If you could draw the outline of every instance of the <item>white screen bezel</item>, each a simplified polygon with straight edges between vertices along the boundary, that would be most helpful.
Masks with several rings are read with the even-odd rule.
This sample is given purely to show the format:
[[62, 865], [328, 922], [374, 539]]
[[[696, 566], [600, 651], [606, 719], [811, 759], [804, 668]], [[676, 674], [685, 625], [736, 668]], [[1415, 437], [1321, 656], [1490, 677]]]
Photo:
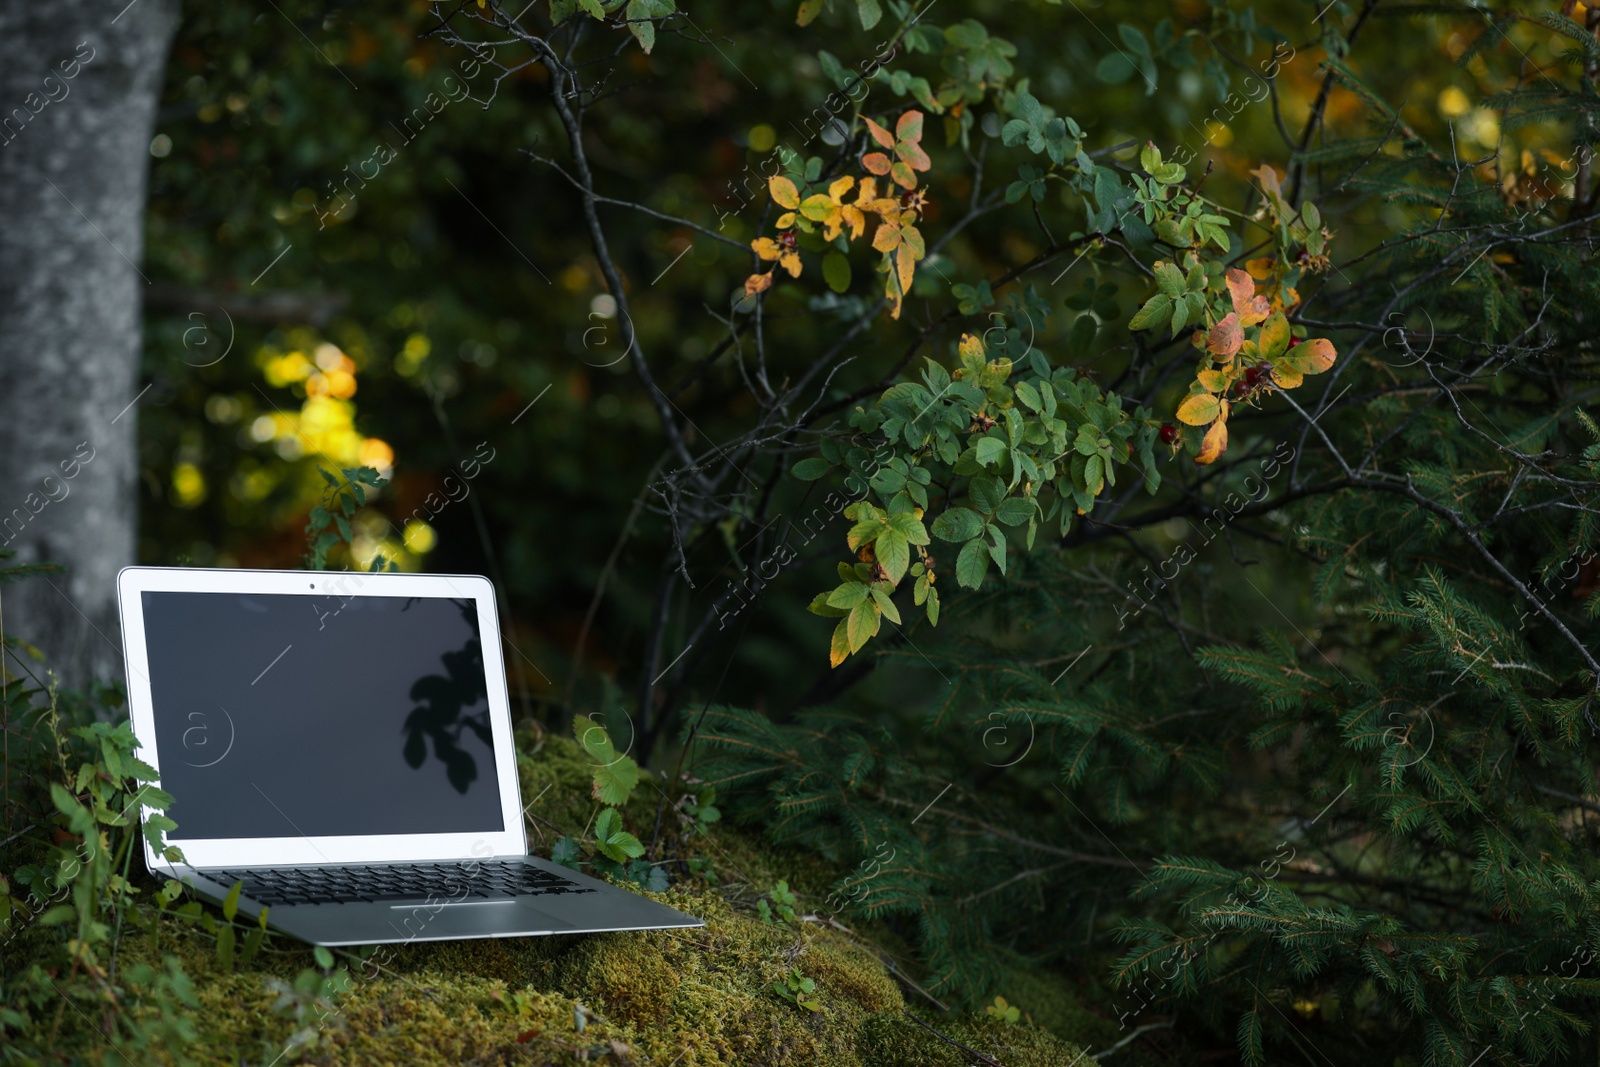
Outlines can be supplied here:
[[[503, 830], [449, 833], [260, 838], [217, 838], [174, 841], [189, 867], [309, 866], [334, 863], [367, 863], [462, 859], [527, 854], [506, 679], [493, 585], [483, 576], [464, 575], [139, 567], [127, 567], [118, 574], [118, 595], [127, 679], [129, 711], [141, 759], [160, 771], [143, 615], [142, 592], [278, 593], [304, 595], [469, 598], [477, 604]], [[146, 839], [144, 846], [147, 866], [153, 871], [173, 871], [174, 865], [160, 858]]]

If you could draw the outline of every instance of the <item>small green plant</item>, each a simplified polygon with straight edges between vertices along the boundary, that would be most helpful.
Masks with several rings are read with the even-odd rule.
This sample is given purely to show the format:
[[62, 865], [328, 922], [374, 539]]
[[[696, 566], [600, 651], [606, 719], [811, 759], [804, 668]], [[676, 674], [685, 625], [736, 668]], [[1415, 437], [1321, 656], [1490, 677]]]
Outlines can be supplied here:
[[693, 832], [702, 835], [710, 834], [710, 825], [721, 819], [721, 812], [715, 805], [716, 789], [707, 787], [695, 793], [686, 793], [682, 801], [682, 813], [689, 821]]
[[271, 1009], [276, 1013], [291, 1018], [296, 1026], [280, 1056], [315, 1047], [323, 1030], [342, 1013], [336, 1001], [354, 985], [347, 969], [343, 967], [334, 970], [334, 957], [326, 947], [317, 946], [312, 950], [318, 968], [303, 968], [292, 982], [277, 978], [268, 978], [267, 987], [277, 995]]
[[797, 965], [784, 974], [780, 980], [773, 983], [772, 988], [777, 995], [792, 1004], [813, 1012], [822, 1010], [822, 1002], [815, 992], [817, 984], [814, 979], [804, 976]]
[[591, 860], [583, 862], [581, 843], [572, 837], [562, 837], [555, 842], [551, 855], [553, 861], [578, 871], [589, 866], [594, 872], [631, 881], [648, 890], [658, 892], [668, 888], [666, 871], [644, 859], [645, 847], [635, 835], [626, 830], [618, 807], [626, 802], [639, 783], [641, 772], [633, 759], [617, 751], [605, 728], [586, 716], [575, 716], [573, 727], [576, 738], [591, 762], [593, 796], [605, 805], [594, 822], [594, 846], [598, 854]]
[[[386, 484], [374, 468], [363, 466], [341, 469], [343, 483], [329, 470], [319, 467], [318, 472], [327, 484], [321, 502], [311, 509], [305, 530], [309, 545], [305, 559], [306, 569], [327, 570], [327, 553], [338, 544], [353, 544], [354, 536], [350, 521], [358, 509], [366, 505], [369, 488], [376, 491]], [[368, 569], [372, 572], [398, 570], [397, 564], [380, 553], [376, 553]]]
[[1013, 1024], [1019, 1021], [1021, 1016], [1020, 1009], [1008, 1003], [1005, 997], [997, 995], [992, 1004], [987, 1005], [984, 1010], [986, 1014], [1006, 1024]]
[[573, 728], [576, 738], [591, 762], [593, 797], [604, 804], [617, 807], [626, 803], [641, 779], [637, 763], [630, 757], [617, 751], [605, 727], [586, 716], [579, 715], [574, 718]]
[[785, 880], [779, 880], [767, 896], [757, 902], [757, 910], [764, 923], [778, 922], [790, 925], [799, 925], [795, 907], [796, 899]]

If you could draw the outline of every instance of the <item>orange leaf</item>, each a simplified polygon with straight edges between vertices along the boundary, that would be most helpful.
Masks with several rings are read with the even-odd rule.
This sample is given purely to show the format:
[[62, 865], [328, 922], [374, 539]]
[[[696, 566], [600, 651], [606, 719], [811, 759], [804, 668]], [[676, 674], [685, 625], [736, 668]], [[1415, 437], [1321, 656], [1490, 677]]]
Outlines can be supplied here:
[[1335, 361], [1337, 353], [1329, 340], [1319, 338], [1307, 341], [1296, 347], [1294, 355], [1306, 373], [1320, 373], [1329, 369]]
[[898, 140], [905, 142], [917, 142], [923, 137], [923, 112], [915, 110], [904, 112], [897, 123], [895, 132]]
[[1271, 306], [1265, 297], [1255, 295], [1256, 286], [1251, 276], [1245, 272], [1231, 268], [1226, 275], [1226, 279], [1233, 305], [1241, 326], [1255, 325], [1271, 315]]
[[1212, 463], [1225, 452], [1228, 440], [1228, 431], [1224, 420], [1218, 419], [1210, 428], [1203, 437], [1200, 451], [1196, 459], [1197, 464], [1206, 465]]
[[782, 207], [790, 209], [797, 209], [800, 203], [798, 191], [794, 183], [784, 176], [774, 176], [769, 179], [769, 191], [774, 201]]
[[773, 282], [773, 274], [769, 273], [753, 274], [747, 278], [744, 284], [745, 297], [752, 297], [770, 288]]
[[911, 142], [903, 142], [895, 146], [896, 155], [913, 169], [919, 171], [929, 170], [931, 166], [931, 160], [918, 144]]
[[1241, 347], [1244, 339], [1238, 312], [1230, 312], [1210, 330], [1207, 339], [1207, 348], [1214, 355], [1220, 357], [1223, 362], [1231, 360]]
[[892, 148], [895, 143], [895, 137], [886, 129], [869, 118], [864, 118], [870, 134], [877, 142], [885, 148]]
[[891, 167], [890, 159], [882, 152], [873, 152], [863, 156], [861, 161], [864, 168], [873, 174], [880, 175], [888, 174]]

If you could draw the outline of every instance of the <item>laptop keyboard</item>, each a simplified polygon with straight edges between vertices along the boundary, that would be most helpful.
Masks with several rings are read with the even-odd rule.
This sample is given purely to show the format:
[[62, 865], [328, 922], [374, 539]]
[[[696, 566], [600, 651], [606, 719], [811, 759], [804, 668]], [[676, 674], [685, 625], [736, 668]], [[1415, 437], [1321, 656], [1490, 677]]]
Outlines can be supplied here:
[[499, 899], [518, 896], [592, 893], [596, 891], [530, 865], [500, 861], [479, 861], [475, 863], [207, 870], [202, 873], [213, 881], [230, 887], [236, 882], [243, 881], [242, 895], [268, 906], [400, 901], [462, 901]]

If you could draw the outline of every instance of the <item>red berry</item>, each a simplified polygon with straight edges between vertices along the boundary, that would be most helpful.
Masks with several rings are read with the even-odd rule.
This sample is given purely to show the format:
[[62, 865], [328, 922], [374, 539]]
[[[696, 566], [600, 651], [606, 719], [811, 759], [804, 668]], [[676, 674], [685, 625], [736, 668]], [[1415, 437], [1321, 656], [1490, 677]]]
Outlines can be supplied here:
[[1165, 444], [1171, 445], [1177, 440], [1178, 432], [1174, 426], [1170, 424], [1163, 424], [1159, 430], [1159, 436], [1161, 441]]
[[1250, 386], [1242, 381], [1234, 383], [1232, 390], [1232, 395], [1236, 398], [1243, 398], [1250, 392]]
[[779, 242], [785, 249], [793, 249], [797, 243], [797, 233], [793, 230], [788, 230], [779, 233]]
[[1294, 347], [1302, 343], [1302, 340], [1291, 336], [1287, 346], [1292, 349]]

